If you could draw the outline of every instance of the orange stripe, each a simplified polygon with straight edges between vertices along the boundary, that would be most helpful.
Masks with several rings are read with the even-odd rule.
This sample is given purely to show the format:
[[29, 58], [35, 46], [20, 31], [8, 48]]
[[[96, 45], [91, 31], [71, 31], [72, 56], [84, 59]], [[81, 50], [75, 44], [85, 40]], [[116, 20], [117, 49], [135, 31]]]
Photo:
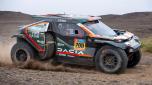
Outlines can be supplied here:
[[79, 23], [78, 26], [80, 26], [82, 30], [83, 30], [91, 37], [96, 37], [96, 35], [86, 27], [83, 25]]
[[39, 23], [34, 23], [29, 25], [25, 25], [24, 29], [25, 28], [32, 26], [35, 26], [43, 24], [48, 24], [50, 22], [37, 22]]

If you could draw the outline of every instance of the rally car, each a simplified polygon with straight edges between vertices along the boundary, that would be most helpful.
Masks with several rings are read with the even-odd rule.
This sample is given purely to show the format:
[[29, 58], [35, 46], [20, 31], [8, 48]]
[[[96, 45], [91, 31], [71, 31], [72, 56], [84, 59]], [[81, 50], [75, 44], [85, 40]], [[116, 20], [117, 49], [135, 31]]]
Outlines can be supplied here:
[[120, 73], [124, 72], [127, 67], [130, 68], [136, 66], [139, 62], [141, 58], [141, 54], [140, 49], [141, 44], [138, 37], [131, 33], [127, 31], [111, 28], [106, 25], [102, 22], [100, 17], [90, 16], [83, 17], [73, 16], [58, 16], [53, 15], [49, 16], [36, 16], [34, 17], [41, 21], [20, 27], [19, 32], [18, 34], [13, 36], [17, 38], [17, 43], [12, 47], [11, 54], [11, 58], [14, 64], [18, 67], [19, 67], [23, 68], [27, 66], [31, 60], [35, 59], [41, 61], [51, 60], [51, 59], [56, 62], [63, 63], [74, 64], [83, 65], [96, 66], [98, 70], [107, 73]]

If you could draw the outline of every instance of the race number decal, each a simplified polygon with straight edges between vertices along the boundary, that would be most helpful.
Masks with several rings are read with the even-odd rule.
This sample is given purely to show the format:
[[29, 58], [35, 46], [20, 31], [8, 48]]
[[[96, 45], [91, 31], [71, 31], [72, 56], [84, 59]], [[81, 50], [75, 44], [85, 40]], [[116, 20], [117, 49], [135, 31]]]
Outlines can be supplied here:
[[85, 50], [86, 49], [86, 45], [85, 42], [87, 42], [83, 39], [74, 39], [74, 50]]

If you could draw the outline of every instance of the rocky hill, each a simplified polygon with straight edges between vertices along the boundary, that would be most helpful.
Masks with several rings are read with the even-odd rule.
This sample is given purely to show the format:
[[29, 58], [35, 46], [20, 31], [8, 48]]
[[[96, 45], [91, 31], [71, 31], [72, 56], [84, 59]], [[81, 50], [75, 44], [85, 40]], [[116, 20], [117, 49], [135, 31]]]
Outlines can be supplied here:
[[143, 37], [147, 37], [151, 35], [152, 31], [152, 12], [135, 12], [137, 13], [132, 13], [121, 15], [107, 15], [101, 16], [103, 20], [104, 23], [105, 21], [105, 23], [113, 28], [117, 28], [127, 30], [132, 32], [143, 38]]
[[17, 33], [18, 27], [18, 26], [22, 25], [29, 24], [35, 21], [31, 16], [31, 15], [26, 14], [19, 12], [4, 11], [0, 11], [0, 37], [5, 36], [5, 37], [9, 37], [12, 36], [12, 35]]
[[31, 15], [26, 14], [19, 12], [3, 11], [0, 11], [0, 21], [5, 20], [9, 21], [10, 20], [14, 20], [12, 21], [16, 20], [14, 21], [19, 20], [33, 20], [31, 16]]
[[[137, 13], [132, 13], [121, 15], [104, 15], [100, 17], [102, 17], [102, 21], [111, 27], [114, 28], [127, 30], [132, 32], [143, 38], [146, 37], [150, 36], [152, 32], [152, 12], [135, 12]], [[10, 35], [15, 32], [16, 32], [16, 29], [17, 31], [19, 25], [22, 25], [31, 23], [35, 21], [32, 17], [31, 15], [22, 13], [20, 12], [3, 11], [0, 11], [0, 34], [3, 35]]]

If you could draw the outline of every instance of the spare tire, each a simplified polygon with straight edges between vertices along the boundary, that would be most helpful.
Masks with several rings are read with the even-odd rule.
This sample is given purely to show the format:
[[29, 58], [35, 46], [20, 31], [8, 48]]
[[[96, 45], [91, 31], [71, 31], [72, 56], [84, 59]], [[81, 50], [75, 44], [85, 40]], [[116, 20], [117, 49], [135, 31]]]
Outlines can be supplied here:
[[44, 53], [40, 53], [40, 55], [39, 59], [42, 60], [47, 60], [52, 58], [54, 54], [55, 50], [55, 41], [53, 35], [50, 33], [45, 33], [45, 52]]

